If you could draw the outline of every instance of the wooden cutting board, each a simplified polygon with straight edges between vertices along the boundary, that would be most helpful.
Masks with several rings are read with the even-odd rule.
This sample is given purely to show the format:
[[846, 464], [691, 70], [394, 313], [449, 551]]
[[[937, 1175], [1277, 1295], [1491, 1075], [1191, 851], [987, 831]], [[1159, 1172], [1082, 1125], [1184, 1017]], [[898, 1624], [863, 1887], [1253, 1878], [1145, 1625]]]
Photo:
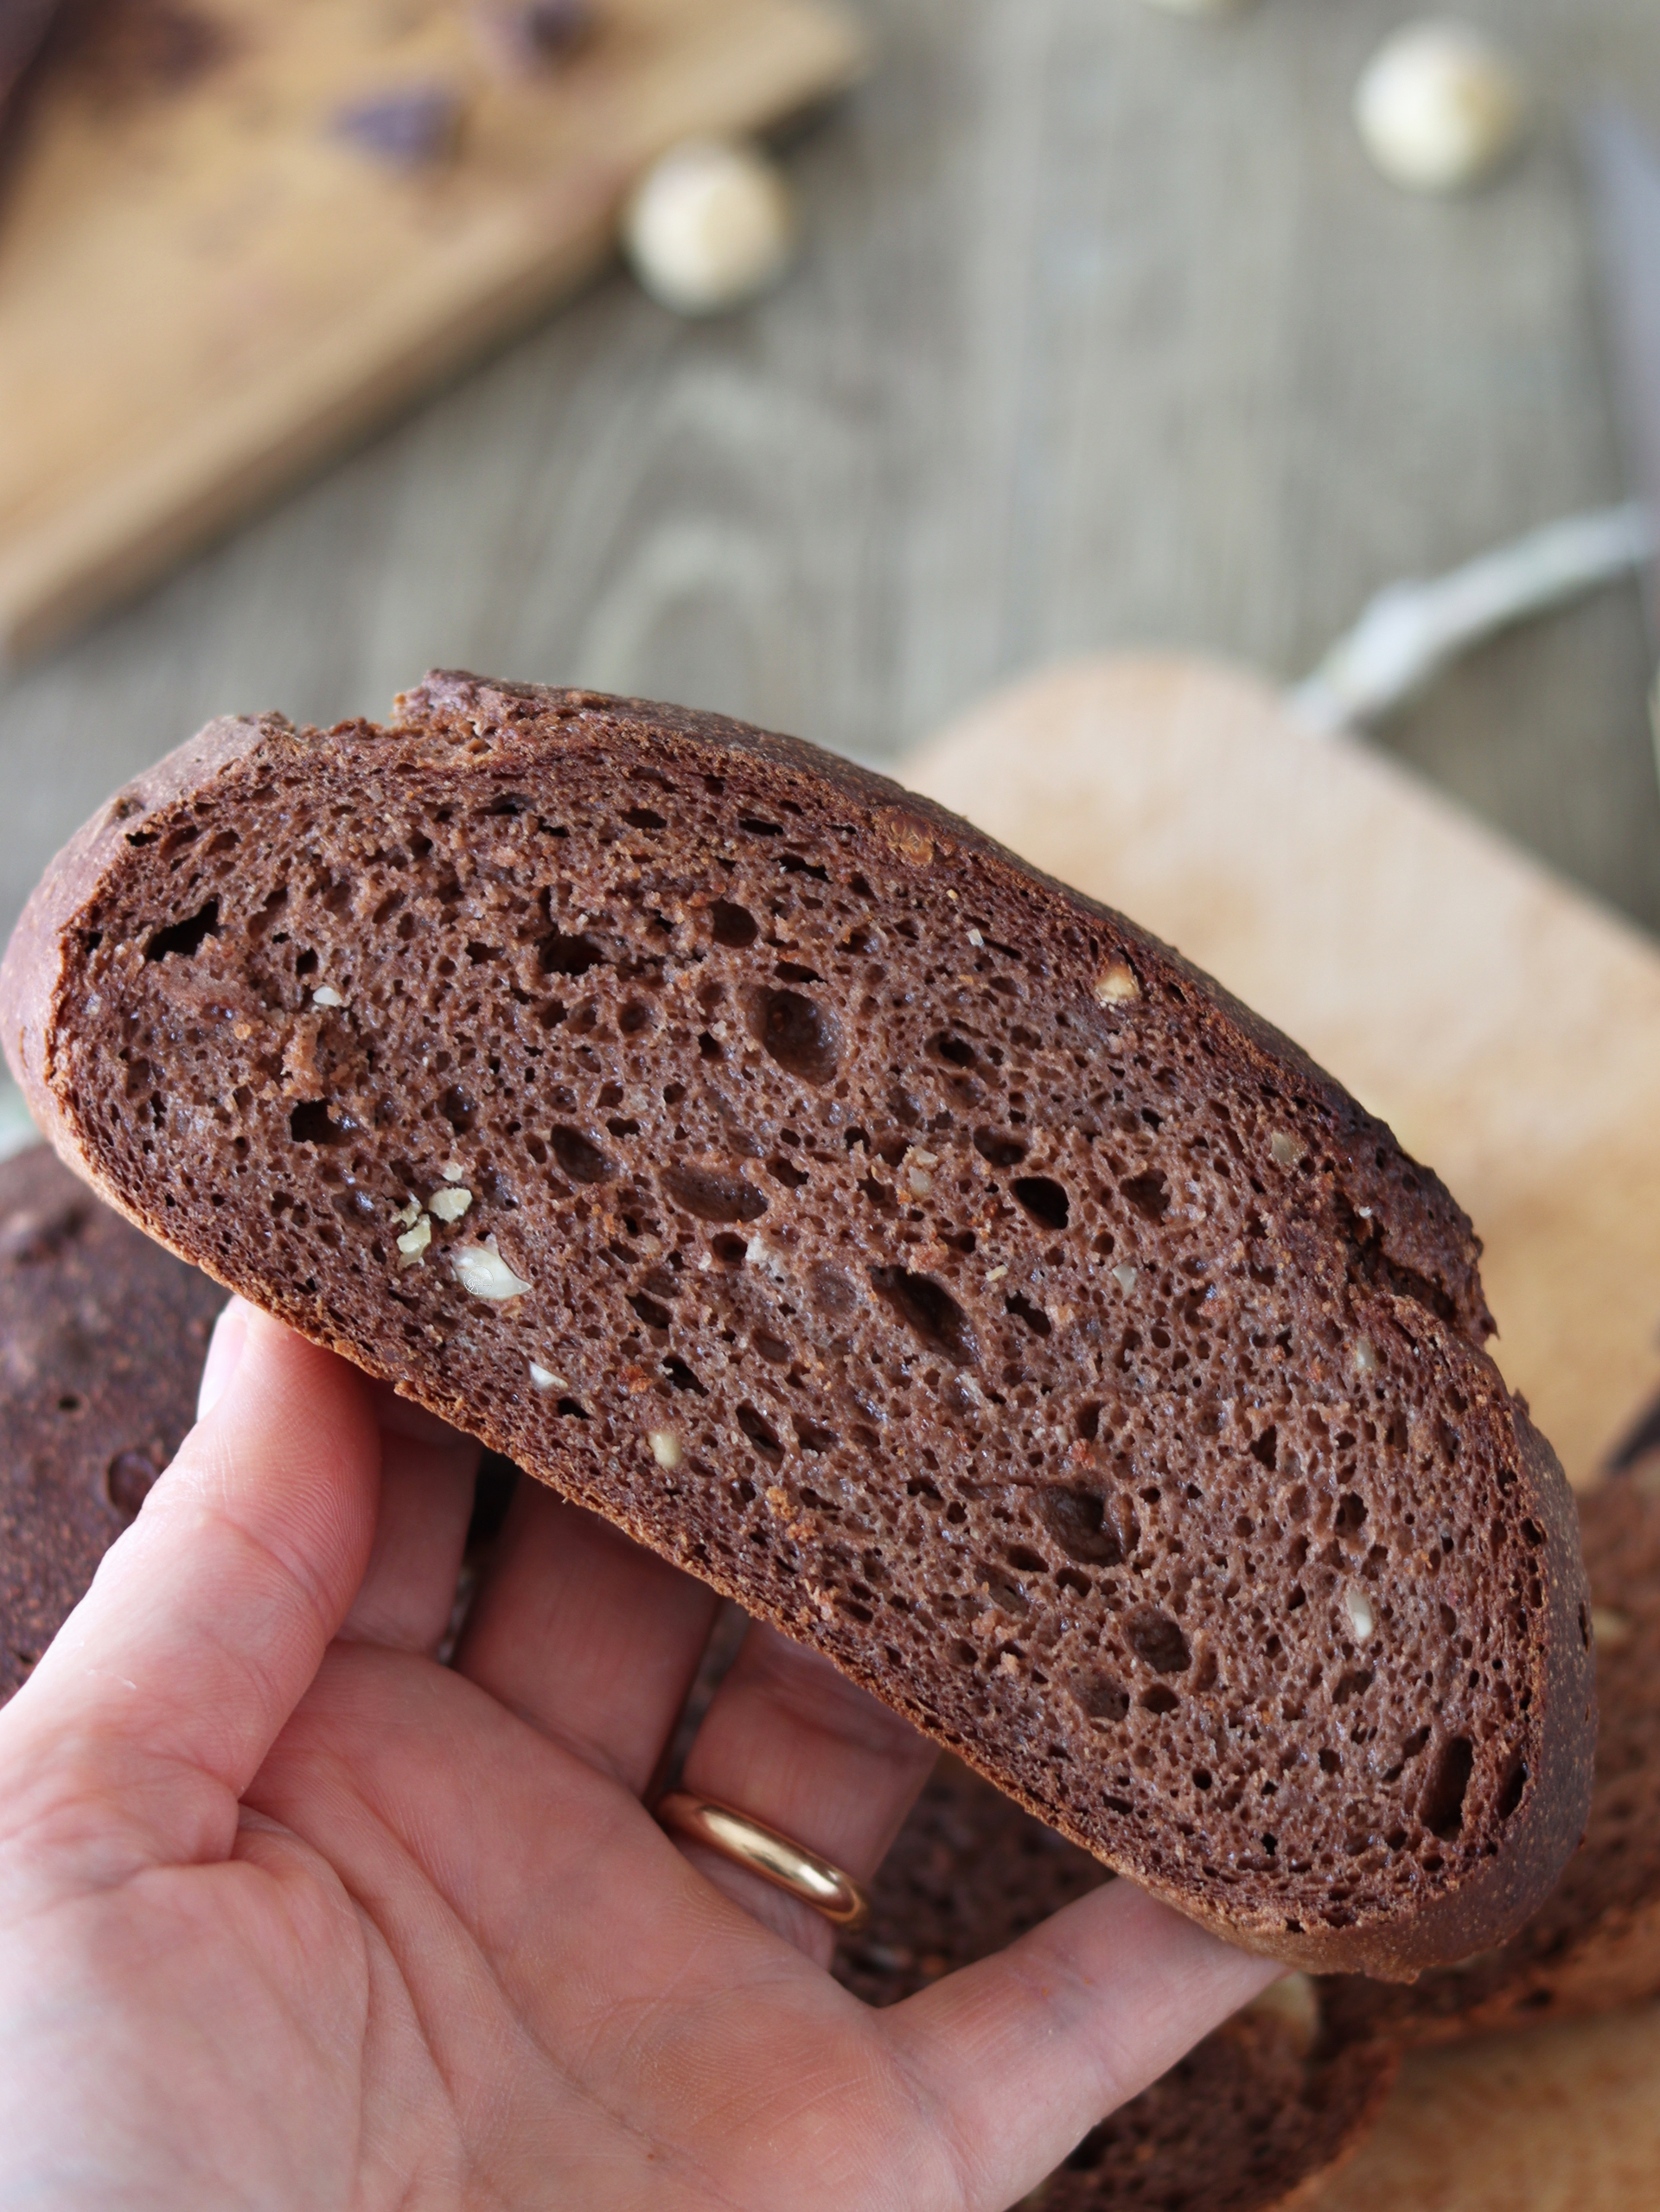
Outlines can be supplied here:
[[[1581, 1484], [1660, 1390], [1660, 950], [1372, 751], [1302, 734], [1272, 690], [1247, 675], [1183, 661], [1120, 658], [1061, 668], [990, 701], [908, 763], [904, 778], [1050, 871], [1150, 926], [1299, 1041], [1443, 1175], [1487, 1241], [1483, 1273], [1501, 1329], [1496, 1355]], [[1371, 2141], [1317, 2196], [1319, 2212], [1650, 2212], [1660, 2201], [1660, 2006], [1414, 2056]]]
[[[0, 651], [32, 649], [141, 581], [585, 278], [608, 254], [626, 190], [665, 147], [690, 134], [758, 130], [854, 81], [867, 59], [864, 34], [835, 0], [597, 0], [595, 34], [557, 68], [515, 74], [493, 63], [469, 0], [166, 0], [175, 42], [143, 70], [113, 52], [100, 72], [96, 50], [45, 86], [0, 198]], [[412, 170], [376, 160], [340, 134], [335, 118], [357, 101], [438, 85], [462, 101], [453, 156]]]

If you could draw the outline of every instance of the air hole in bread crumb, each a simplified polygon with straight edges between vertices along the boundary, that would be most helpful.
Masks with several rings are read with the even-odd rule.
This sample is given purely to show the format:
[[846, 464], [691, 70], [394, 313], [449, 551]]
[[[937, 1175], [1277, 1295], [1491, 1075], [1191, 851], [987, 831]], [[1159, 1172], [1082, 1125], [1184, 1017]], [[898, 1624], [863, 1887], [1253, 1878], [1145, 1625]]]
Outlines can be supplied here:
[[1176, 1621], [1156, 1608], [1146, 1608], [1132, 1615], [1126, 1630], [1127, 1639], [1133, 1653], [1157, 1673], [1165, 1674], [1184, 1672], [1191, 1665], [1191, 1652], [1186, 1639]]
[[1025, 1141], [1012, 1135], [994, 1128], [982, 1128], [974, 1132], [973, 1141], [976, 1151], [994, 1167], [1004, 1169], [1021, 1164], [1025, 1159], [1029, 1148]]
[[1012, 1194], [1026, 1213], [1041, 1225], [1057, 1231], [1063, 1231], [1069, 1226], [1069, 1212], [1068, 1195], [1062, 1185], [1049, 1177], [1032, 1177], [1016, 1180], [1012, 1186]]
[[753, 944], [758, 935], [758, 924], [748, 909], [738, 904], [721, 899], [714, 902], [709, 911], [713, 937], [718, 944], [729, 949], [744, 949]]
[[556, 930], [542, 940], [538, 956], [542, 973], [578, 977], [604, 959], [603, 949], [594, 940], [584, 935], [567, 935]]
[[1524, 1761], [1515, 1759], [1511, 1762], [1502, 1785], [1497, 1807], [1500, 1819], [1509, 1819], [1519, 1806], [1529, 1777], [1529, 1771]]
[[1106, 1498], [1083, 1488], [1055, 1488], [1038, 1493], [1038, 1515], [1059, 1547], [1076, 1563], [1110, 1567], [1120, 1564], [1139, 1541], [1139, 1530], [1133, 1512], [1123, 1516], [1128, 1526], [1122, 1525], [1120, 1511], [1111, 1509]]
[[1021, 1320], [1031, 1333], [1040, 1338], [1047, 1339], [1052, 1333], [1052, 1325], [1047, 1314], [1040, 1308], [1035, 1306], [1021, 1293], [1015, 1293], [1006, 1300], [1006, 1310]]
[[712, 1224], [756, 1221], [768, 1211], [767, 1194], [748, 1182], [741, 1173], [710, 1166], [676, 1165], [665, 1168], [661, 1178], [664, 1194], [673, 1205], [696, 1218]]
[[1128, 1715], [1130, 1701], [1128, 1693], [1120, 1683], [1108, 1677], [1101, 1677], [1079, 1688], [1079, 1701], [1090, 1719], [1115, 1723], [1122, 1722]]
[[1170, 1206], [1170, 1192], [1165, 1177], [1161, 1173], [1149, 1172], [1120, 1184], [1120, 1192], [1135, 1211], [1150, 1222], [1159, 1223], [1165, 1218]]
[[872, 1270], [871, 1280], [879, 1299], [908, 1326], [921, 1342], [956, 1365], [978, 1365], [980, 1355], [978, 1343], [966, 1314], [942, 1285], [928, 1276], [892, 1268]]
[[755, 1005], [756, 1036], [770, 1058], [787, 1073], [815, 1086], [822, 1086], [834, 1077], [840, 1056], [840, 1028], [833, 1016], [814, 1001], [793, 990], [762, 992]]
[[1444, 1841], [1456, 1836], [1461, 1829], [1464, 1800], [1473, 1768], [1473, 1749], [1468, 1739], [1460, 1736], [1449, 1739], [1438, 1751], [1420, 1805], [1420, 1818], [1424, 1826]]
[[784, 1455], [783, 1448], [776, 1433], [762, 1415], [751, 1405], [745, 1403], [737, 1408], [736, 1419], [740, 1430], [758, 1452], [771, 1463], [781, 1463]]
[[331, 1120], [327, 1102], [319, 1100], [304, 1102], [294, 1108], [290, 1116], [290, 1135], [296, 1142], [314, 1146], [332, 1147], [347, 1141], [355, 1125], [344, 1116], [339, 1125]]
[[219, 900], [215, 898], [209, 899], [194, 916], [154, 932], [145, 946], [144, 959], [154, 963], [173, 955], [192, 958], [207, 938], [219, 934]]
[[584, 1186], [597, 1184], [608, 1179], [613, 1172], [611, 1163], [600, 1148], [573, 1128], [559, 1126], [549, 1132], [547, 1143], [561, 1172], [571, 1183]]

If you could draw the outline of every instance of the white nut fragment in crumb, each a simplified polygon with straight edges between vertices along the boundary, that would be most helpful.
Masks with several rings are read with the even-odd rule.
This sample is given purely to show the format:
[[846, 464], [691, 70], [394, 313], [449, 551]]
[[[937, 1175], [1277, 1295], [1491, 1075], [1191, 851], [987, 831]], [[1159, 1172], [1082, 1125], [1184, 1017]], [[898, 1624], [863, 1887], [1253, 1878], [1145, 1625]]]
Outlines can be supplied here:
[[1276, 1129], [1270, 1137], [1269, 1152], [1273, 1161], [1282, 1169], [1290, 1170], [1302, 1160], [1306, 1151], [1306, 1146], [1299, 1137], [1290, 1132]]
[[1097, 1003], [1102, 1007], [1121, 1006], [1138, 1001], [1141, 995], [1140, 985], [1133, 971], [1127, 962], [1116, 962], [1105, 967], [1095, 980], [1093, 994]]
[[921, 1199], [930, 1196], [933, 1187], [932, 1169], [939, 1164], [937, 1156], [926, 1151], [913, 1148], [907, 1154], [904, 1164], [907, 1189], [911, 1197]]
[[988, 1283], [994, 1283], [1001, 1281], [1006, 1277], [1009, 1272], [1008, 1264], [1001, 1264], [989, 1271], [986, 1279]]
[[341, 993], [332, 986], [325, 984], [313, 990], [311, 996], [313, 1006], [327, 1008], [341, 1008], [347, 1003]]
[[1139, 1268], [1129, 1264], [1119, 1264], [1113, 1269], [1112, 1273], [1120, 1289], [1127, 1295], [1134, 1291], [1139, 1282]]
[[457, 1280], [469, 1295], [491, 1302], [504, 1302], [529, 1292], [533, 1284], [517, 1275], [491, 1242], [484, 1245], [461, 1246], [451, 1253], [450, 1257]]
[[1596, 1644], [1604, 1650], [1617, 1650], [1630, 1643], [1634, 1633], [1634, 1625], [1628, 1615], [1612, 1608], [1594, 1605], [1592, 1611], [1593, 1629]]
[[1306, 1974], [1294, 1972], [1260, 1993], [1245, 2010], [1251, 2014], [1273, 2019], [1285, 2028], [1296, 2055], [1306, 2057], [1313, 2050], [1320, 2033], [1321, 2014], [1319, 1994], [1313, 1981]]
[[401, 1256], [400, 1265], [406, 1266], [417, 1263], [431, 1243], [432, 1233], [431, 1222], [422, 1216], [397, 1240], [397, 1248]]
[[472, 1203], [472, 1192], [464, 1187], [447, 1186], [432, 1194], [427, 1202], [427, 1211], [442, 1222], [450, 1224], [459, 1220], [469, 1210]]
[[1357, 1644], [1365, 1644], [1375, 1633], [1377, 1625], [1376, 1609], [1370, 1595], [1357, 1585], [1350, 1584], [1344, 1592], [1344, 1604], [1352, 1633]]
[[783, 1255], [778, 1248], [768, 1241], [760, 1231], [757, 1231], [751, 1237], [745, 1250], [745, 1260], [750, 1264], [760, 1267], [779, 1282], [788, 1281], [788, 1277]]
[[683, 1448], [677, 1434], [673, 1429], [657, 1429], [650, 1432], [648, 1439], [655, 1463], [665, 1472], [673, 1473], [681, 1465], [684, 1456]]
[[1449, 18], [1427, 18], [1402, 26], [1388, 39], [1360, 78], [1354, 101], [1356, 123], [1369, 155], [1385, 178], [1408, 190], [1442, 195], [1471, 188], [1493, 174], [1519, 145], [1528, 118], [1528, 93], [1519, 67], [1500, 44], [1473, 25]]
[[421, 1220], [423, 1208], [418, 1199], [411, 1199], [402, 1208], [396, 1211], [393, 1217], [393, 1220], [407, 1228], [412, 1228]]
[[1374, 1374], [1378, 1370], [1379, 1361], [1376, 1347], [1370, 1339], [1363, 1336], [1357, 1339], [1350, 1348], [1350, 1363], [1356, 1374], [1364, 1377]]
[[539, 1392], [546, 1393], [557, 1390], [564, 1390], [567, 1386], [565, 1378], [533, 1359], [527, 1365], [532, 1384]]
[[441, 1167], [440, 1173], [444, 1181], [450, 1184], [458, 1184], [465, 1180], [466, 1169], [460, 1160], [451, 1160]]
[[716, 139], [687, 140], [664, 155], [642, 180], [624, 213], [623, 245], [640, 284], [660, 304], [684, 316], [702, 316], [731, 310], [761, 296], [784, 275], [793, 257], [798, 231], [789, 189], [776, 165], [752, 146]]

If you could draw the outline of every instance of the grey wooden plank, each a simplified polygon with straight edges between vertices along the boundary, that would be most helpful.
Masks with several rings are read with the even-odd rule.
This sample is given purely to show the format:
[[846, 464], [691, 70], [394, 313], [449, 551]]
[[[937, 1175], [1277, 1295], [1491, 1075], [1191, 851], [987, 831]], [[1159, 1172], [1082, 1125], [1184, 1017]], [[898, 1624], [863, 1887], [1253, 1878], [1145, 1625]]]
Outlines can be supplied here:
[[[12, 831], [0, 852], [0, 926], [60, 840], [115, 783], [217, 710], [274, 704], [303, 719], [381, 710], [395, 687], [435, 662], [654, 693], [725, 707], [864, 754], [892, 754], [994, 682], [1057, 655], [1152, 643], [1216, 650], [1288, 676], [1300, 672], [1384, 580], [1447, 565], [1537, 520], [1610, 496], [1619, 483], [1591, 304], [1587, 229], [1566, 129], [1576, 102], [1612, 81], [1660, 128], [1660, 24], [1645, 0], [1467, 0], [1521, 46], [1545, 93], [1545, 127], [1513, 177], [1453, 207], [1402, 199], [1367, 169], [1347, 120], [1349, 87], [1370, 47], [1403, 12], [1395, 0], [1272, 0], [1225, 24], [1194, 24], [1126, 0], [865, 0], [884, 52], [873, 83], [791, 148], [810, 236], [801, 271], [774, 299], [726, 323], [680, 326], [616, 277], [137, 604], [0, 689], [0, 759]], [[1645, 655], [1633, 596], [1618, 593], [1488, 650], [1379, 737], [1627, 911], [1660, 925], [1660, 818], [1641, 711]]]

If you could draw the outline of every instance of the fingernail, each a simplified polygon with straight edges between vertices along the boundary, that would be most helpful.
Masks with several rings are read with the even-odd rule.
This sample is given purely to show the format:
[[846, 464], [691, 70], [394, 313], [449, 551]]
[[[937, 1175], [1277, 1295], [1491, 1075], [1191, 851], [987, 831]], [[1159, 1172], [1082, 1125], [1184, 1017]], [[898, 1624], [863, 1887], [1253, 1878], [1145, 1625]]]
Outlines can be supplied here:
[[220, 1314], [212, 1336], [199, 1389], [197, 1413], [198, 1421], [205, 1420], [232, 1380], [241, 1359], [247, 1334], [248, 1314], [240, 1300], [233, 1298]]

